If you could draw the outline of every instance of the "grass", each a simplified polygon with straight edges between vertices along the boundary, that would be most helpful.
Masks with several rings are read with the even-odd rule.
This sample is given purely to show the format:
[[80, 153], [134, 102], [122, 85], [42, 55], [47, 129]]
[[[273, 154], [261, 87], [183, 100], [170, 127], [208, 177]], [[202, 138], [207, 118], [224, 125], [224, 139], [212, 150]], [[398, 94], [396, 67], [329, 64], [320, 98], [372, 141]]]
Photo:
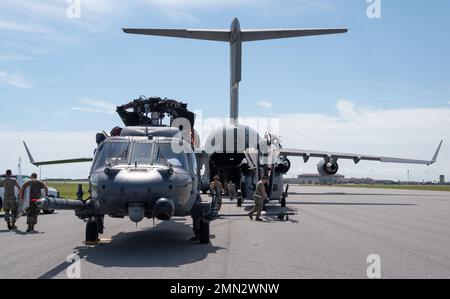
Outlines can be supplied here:
[[450, 192], [450, 185], [389, 185], [376, 184], [372, 185], [336, 185], [334, 186], [341, 187], [363, 188], [383, 189], [387, 189], [408, 190], [414, 190], [435, 191], [443, 191]]
[[[76, 192], [77, 194], [78, 183], [55, 182], [50, 182], [49, 181], [48, 186], [57, 189], [60, 193], [60, 197], [63, 198], [72, 199], [76, 199], [77, 197]], [[84, 183], [82, 184], [84, 193], [83, 199], [87, 199], [89, 196], [88, 189], [89, 191], [89, 185], [88, 183]]]

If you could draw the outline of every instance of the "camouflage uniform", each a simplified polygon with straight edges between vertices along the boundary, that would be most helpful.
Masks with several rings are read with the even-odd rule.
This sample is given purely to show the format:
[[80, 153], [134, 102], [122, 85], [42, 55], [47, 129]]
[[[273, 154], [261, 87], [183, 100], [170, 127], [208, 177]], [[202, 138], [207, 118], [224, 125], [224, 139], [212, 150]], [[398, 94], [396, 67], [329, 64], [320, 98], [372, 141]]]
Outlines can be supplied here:
[[216, 194], [218, 202], [218, 210], [220, 210], [222, 205], [222, 199], [223, 187], [221, 182], [217, 180], [212, 182], [211, 181], [210, 188], [212, 194]]
[[4, 201], [3, 208], [5, 212], [5, 218], [4, 218], [8, 225], [8, 229], [14, 229], [16, 228], [15, 224], [17, 217], [18, 208], [15, 193], [15, 187], [20, 188], [17, 182], [14, 178], [8, 177], [0, 182], [0, 188], [3, 187], [4, 189]]
[[229, 195], [231, 202], [236, 196], [236, 188], [235, 184], [231, 181], [230, 182], [228, 185]]
[[45, 190], [47, 196], [48, 190], [47, 186], [43, 182], [36, 179], [33, 179], [28, 181], [22, 186], [21, 191], [22, 195], [25, 189], [29, 187], [30, 189], [30, 205], [26, 210], [28, 229], [27, 231], [32, 231], [37, 223], [37, 221], [40, 210], [36, 203], [36, 201], [42, 198], [42, 189], [46, 189]]
[[267, 197], [267, 194], [265, 188], [265, 184], [261, 181], [260, 180], [257, 184], [256, 189], [254, 196], [255, 205], [253, 209], [250, 211], [249, 215], [252, 219], [252, 217], [255, 212], [257, 213], [256, 218], [258, 221], [260, 218], [260, 216], [263, 208], [264, 202]]

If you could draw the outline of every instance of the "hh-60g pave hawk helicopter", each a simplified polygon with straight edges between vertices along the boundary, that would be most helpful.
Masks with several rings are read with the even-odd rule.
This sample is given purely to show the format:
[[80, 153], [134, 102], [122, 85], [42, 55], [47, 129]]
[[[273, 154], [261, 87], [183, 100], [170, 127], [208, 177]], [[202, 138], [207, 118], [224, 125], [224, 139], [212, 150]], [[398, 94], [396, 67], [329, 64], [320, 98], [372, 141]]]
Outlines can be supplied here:
[[[194, 128], [195, 115], [187, 109], [187, 105], [173, 100], [142, 97], [128, 104], [118, 107], [117, 111], [126, 127], [122, 128], [116, 127], [111, 132], [111, 136], [105, 133], [98, 133], [96, 137], [97, 147], [94, 158], [86, 158], [38, 162], [34, 161], [28, 147], [24, 144], [32, 164], [38, 166], [93, 161], [89, 176], [90, 190], [90, 198], [86, 201], [55, 198], [44, 198], [37, 202], [41, 209], [58, 209], [75, 210], [77, 216], [86, 221], [86, 241], [94, 243], [103, 232], [105, 215], [118, 218], [129, 217], [131, 221], [138, 223], [145, 217], [168, 220], [175, 216], [192, 216], [195, 233], [201, 243], [210, 243], [209, 223], [217, 217], [217, 204], [214, 199], [210, 202], [202, 202], [198, 193], [199, 171], [194, 149], [198, 146], [196, 131], [190, 130], [184, 136], [193, 136], [186, 140], [183, 136], [183, 121], [185, 123], [184, 128]], [[170, 125], [163, 125], [165, 116], [170, 116]], [[78, 198], [82, 197], [82, 190], [78, 191]]]

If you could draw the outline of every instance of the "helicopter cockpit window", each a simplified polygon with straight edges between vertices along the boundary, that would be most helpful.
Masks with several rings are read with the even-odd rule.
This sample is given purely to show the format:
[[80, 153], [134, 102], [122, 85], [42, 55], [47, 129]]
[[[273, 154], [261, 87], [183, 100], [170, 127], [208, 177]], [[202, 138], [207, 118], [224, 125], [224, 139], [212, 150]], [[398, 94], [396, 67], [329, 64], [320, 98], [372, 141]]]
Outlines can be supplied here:
[[159, 143], [155, 146], [157, 146], [156, 151], [155, 163], [158, 164], [166, 165], [170, 165], [173, 167], [181, 167], [185, 169], [189, 169], [189, 165], [186, 153], [182, 152], [183, 153], [176, 153], [172, 150], [172, 146], [171, 143]]
[[153, 143], [147, 143], [149, 142], [145, 143], [135, 143], [134, 146], [132, 155], [131, 164], [136, 164], [134, 163], [141, 164], [147, 164], [147, 165], [151, 164], [151, 157], [153, 145]]
[[93, 166], [94, 170], [106, 167], [109, 164], [113, 165], [124, 164], [128, 164], [128, 152], [130, 145], [130, 143], [126, 141], [122, 141], [120, 142], [104, 142], [98, 150], [96, 159]]

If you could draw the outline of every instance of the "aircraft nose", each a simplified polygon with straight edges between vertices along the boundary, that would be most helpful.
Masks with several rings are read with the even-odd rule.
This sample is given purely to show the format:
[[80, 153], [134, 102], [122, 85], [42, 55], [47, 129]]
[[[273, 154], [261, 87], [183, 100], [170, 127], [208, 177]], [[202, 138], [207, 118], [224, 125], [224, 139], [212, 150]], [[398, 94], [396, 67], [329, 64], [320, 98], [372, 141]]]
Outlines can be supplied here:
[[106, 214], [124, 215], [128, 215], [133, 222], [137, 222], [141, 221], [143, 217], [156, 217], [161, 220], [170, 219], [175, 213], [175, 211], [181, 211], [188, 208], [189, 201], [192, 194], [193, 180], [189, 174], [177, 169], [172, 173], [163, 168], [159, 169], [144, 169], [122, 170], [114, 175], [109, 175], [103, 174], [99, 177], [97, 189], [99, 201], [103, 209]]

